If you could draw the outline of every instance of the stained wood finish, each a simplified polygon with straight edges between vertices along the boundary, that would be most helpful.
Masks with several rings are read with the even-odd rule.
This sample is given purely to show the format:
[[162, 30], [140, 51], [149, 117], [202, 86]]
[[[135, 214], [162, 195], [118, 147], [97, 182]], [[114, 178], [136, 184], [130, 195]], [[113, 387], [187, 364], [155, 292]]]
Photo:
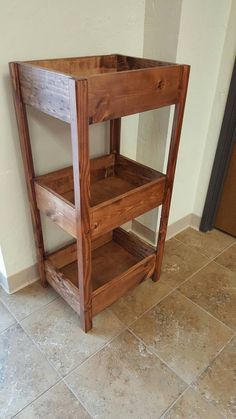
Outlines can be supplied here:
[[121, 118], [116, 118], [118, 119], [112, 119], [110, 122], [110, 153], [120, 153], [120, 147], [121, 129]]
[[169, 215], [171, 200], [174, 178], [176, 165], [179, 146], [182, 124], [187, 91], [188, 81], [189, 77], [190, 67], [185, 64], [182, 69], [181, 93], [179, 101], [175, 106], [175, 110], [172, 129], [170, 145], [168, 161], [167, 166], [167, 180], [165, 190], [165, 196], [162, 208], [161, 216], [158, 239], [157, 247], [156, 268], [153, 280], [156, 281], [160, 278], [166, 235]]
[[9, 64], [12, 83], [14, 104], [18, 128], [20, 144], [24, 168], [26, 182], [31, 215], [32, 220], [38, 265], [41, 283], [44, 287], [47, 286], [44, 265], [44, 245], [40, 215], [37, 206], [34, 184], [33, 180], [35, 176], [32, 155], [29, 133], [27, 117], [25, 106], [22, 100], [19, 75], [18, 70], [18, 65], [14, 62]]
[[86, 79], [77, 81], [71, 80], [70, 85], [71, 117], [71, 132], [73, 159], [74, 195], [76, 218], [77, 248], [78, 270], [78, 279], [80, 291], [80, 320], [82, 328], [86, 332], [90, 330], [92, 326], [92, 299], [91, 268], [91, 246], [90, 223], [90, 168], [89, 153], [88, 122], [88, 87]]
[[24, 103], [33, 107], [43, 112], [68, 123], [70, 122], [70, 113], [69, 90], [69, 77], [62, 74], [56, 73], [25, 64], [19, 64], [19, 74], [22, 97]]
[[62, 272], [61, 272], [52, 265], [50, 261], [46, 261], [45, 264], [46, 274], [47, 280], [49, 283], [61, 296], [81, 317], [80, 300], [80, 296], [79, 289], [69, 280], [64, 276]]
[[[87, 210], [90, 212], [90, 219], [91, 237], [93, 238], [103, 234], [139, 215], [159, 205], [163, 202], [166, 177], [159, 172], [119, 155], [110, 154], [90, 161], [90, 203]], [[39, 209], [45, 212], [48, 217], [58, 225], [74, 237], [77, 237], [76, 216], [75, 212], [73, 184], [73, 172], [72, 168], [68, 168], [35, 178], [37, 203]]]
[[[74, 309], [80, 314], [81, 326], [86, 333], [92, 326], [92, 316], [111, 304], [135, 285], [154, 274], [154, 280], [159, 280], [163, 253], [178, 149], [189, 74], [189, 66], [174, 64], [146, 59], [113, 54], [114, 55], [36, 61], [9, 64], [13, 83], [14, 98], [35, 236], [41, 280], [45, 285], [45, 265], [47, 280]], [[176, 105], [166, 175], [124, 157], [120, 155], [121, 117], [173, 104]], [[73, 168], [67, 168], [35, 178], [26, 115], [25, 105], [30, 105], [54, 117], [70, 123], [73, 158]], [[139, 239], [134, 235], [116, 227], [162, 204], [162, 211], [157, 250]], [[38, 208], [44, 211], [50, 218], [74, 237], [76, 241], [50, 255], [44, 254], [41, 224]], [[110, 120], [110, 155], [89, 161], [88, 124]]]
[[148, 69], [144, 69], [132, 71], [102, 74], [88, 78], [89, 102], [88, 114], [89, 112], [90, 123], [95, 123], [117, 118], [124, 116], [142, 112], [177, 103], [179, 98], [182, 68], [177, 66], [161, 67]]
[[[106, 234], [97, 239], [92, 242], [92, 296], [93, 306], [92, 304], [93, 315], [107, 307], [117, 299], [117, 296], [121, 296], [128, 290], [151, 275], [155, 267], [155, 249], [143, 241], [138, 238], [135, 234], [129, 233], [119, 228]], [[78, 271], [76, 244], [75, 242], [57, 251], [48, 256], [46, 262], [46, 273], [49, 282], [72, 307], [75, 311], [79, 312], [79, 306], [77, 303], [80, 298], [80, 291], [77, 283]]]

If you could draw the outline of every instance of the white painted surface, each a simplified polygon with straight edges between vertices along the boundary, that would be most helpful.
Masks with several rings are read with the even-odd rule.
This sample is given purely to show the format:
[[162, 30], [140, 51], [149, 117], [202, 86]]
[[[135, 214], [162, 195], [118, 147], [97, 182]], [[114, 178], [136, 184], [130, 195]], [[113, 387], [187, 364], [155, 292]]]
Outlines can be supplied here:
[[[1, 1], [0, 24], [0, 121], [0, 188], [1, 194], [0, 217], [0, 243], [5, 264], [8, 275], [12, 275], [34, 264], [35, 260], [35, 250], [22, 164], [19, 147], [8, 72], [8, 61], [41, 58], [92, 55], [103, 53], [121, 53], [142, 56], [143, 46], [144, 16], [145, 0], [102, 0], [98, 2], [81, 0], [71, 0], [67, 3], [63, 0], [28, 0], [20, 1], [13, 0], [9, 1]], [[37, 159], [37, 169], [38, 173], [64, 166], [70, 163], [71, 157], [68, 127], [63, 123], [56, 121], [49, 117], [40, 115], [35, 111], [31, 111], [31, 130], [33, 134], [34, 154]], [[102, 137], [106, 129], [105, 125], [91, 127], [91, 155], [103, 154], [106, 147], [103, 142]], [[137, 129], [137, 121], [133, 120], [129, 125], [130, 135], [124, 139], [123, 151], [127, 154], [136, 149]], [[59, 241], [65, 241], [68, 237], [47, 220], [47, 224], [51, 227], [47, 233], [46, 242], [51, 247], [55, 246]]]

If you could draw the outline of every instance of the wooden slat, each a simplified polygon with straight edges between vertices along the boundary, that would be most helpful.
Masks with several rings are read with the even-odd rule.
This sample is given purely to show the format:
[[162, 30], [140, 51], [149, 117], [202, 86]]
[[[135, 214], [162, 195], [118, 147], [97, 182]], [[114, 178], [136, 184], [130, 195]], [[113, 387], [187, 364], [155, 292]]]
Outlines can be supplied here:
[[128, 232], [121, 228], [116, 228], [118, 229], [113, 230], [113, 239], [131, 254], [138, 257], [138, 258], [142, 259], [155, 253], [156, 249], [152, 246], [139, 238], [138, 236], [131, 232]]
[[93, 315], [97, 314], [105, 308], [109, 306], [128, 291], [130, 289], [144, 280], [150, 277], [153, 273], [155, 266], [155, 255], [151, 255], [139, 262], [128, 270], [103, 286], [93, 292], [92, 297], [92, 307]]
[[120, 153], [120, 146], [121, 128], [121, 118], [117, 118], [119, 119], [114, 119], [110, 121], [110, 152], [113, 153]]
[[45, 263], [46, 278], [49, 283], [61, 296], [80, 316], [80, 302], [79, 289], [73, 284], [58, 270], [53, 266], [51, 262], [47, 260]]
[[164, 177], [160, 179], [139, 187], [115, 198], [100, 204], [90, 209], [91, 217], [91, 232], [93, 238], [116, 227], [162, 204], [163, 201], [166, 178]]
[[123, 178], [129, 181], [133, 184], [139, 186], [146, 183], [164, 176], [163, 174], [153, 169], [133, 160], [118, 154], [116, 156], [115, 173], [119, 175], [119, 177]]
[[[59, 269], [73, 262], [77, 259], [77, 246], [76, 242], [73, 242], [54, 252], [47, 255], [47, 260], [49, 260], [55, 267], [55, 268]], [[112, 231], [111, 231], [93, 240], [91, 244], [92, 250], [94, 250], [98, 248], [111, 241], [112, 239]]]
[[63, 194], [71, 190], [73, 190], [74, 186], [73, 179], [73, 170], [72, 166], [62, 169], [43, 175], [39, 176], [35, 178], [35, 181], [42, 186], [46, 186], [48, 187], [59, 194]]
[[76, 215], [74, 206], [63, 198], [63, 197], [58, 195], [54, 192], [45, 187], [43, 187], [35, 182], [35, 188], [37, 204], [38, 209], [42, 211], [54, 222], [74, 237], [77, 238], [76, 225]]
[[35, 67], [31, 65], [19, 63], [19, 76], [20, 80], [22, 97], [25, 104], [32, 106], [41, 111], [54, 117], [66, 122], [70, 122], [69, 93], [69, 85], [68, 85], [70, 77], [65, 75], [44, 69]]
[[91, 76], [88, 80], [89, 103], [88, 114], [89, 112], [90, 123], [94, 123], [118, 118], [122, 116], [138, 113], [177, 103], [179, 97], [179, 93], [182, 71], [182, 66], [165, 66], [156, 68], [136, 70], [131, 72], [127, 71], [95, 76]]
[[38, 265], [41, 283], [44, 288], [47, 284], [46, 281], [44, 265], [44, 246], [40, 214], [37, 207], [36, 197], [33, 179], [35, 177], [29, 131], [26, 110], [24, 103], [23, 103], [20, 86], [19, 71], [19, 66], [15, 63], [10, 63], [10, 70], [13, 92], [13, 96], [19, 136], [21, 151], [23, 162], [26, 182], [31, 215], [32, 222], [34, 231], [34, 235]]

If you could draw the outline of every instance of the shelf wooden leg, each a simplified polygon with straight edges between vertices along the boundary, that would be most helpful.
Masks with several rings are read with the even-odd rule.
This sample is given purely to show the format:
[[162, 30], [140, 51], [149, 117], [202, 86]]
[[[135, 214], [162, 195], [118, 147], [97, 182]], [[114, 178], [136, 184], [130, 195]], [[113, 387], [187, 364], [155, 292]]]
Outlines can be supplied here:
[[115, 153], [120, 154], [120, 144], [121, 126], [121, 118], [117, 118], [110, 121], [110, 153]]
[[87, 333], [92, 327], [92, 295], [91, 272], [91, 243], [90, 220], [90, 171], [89, 148], [88, 101], [88, 91], [87, 80], [84, 79], [76, 81], [72, 79], [69, 81], [70, 85], [71, 129], [71, 134], [73, 158], [74, 193], [77, 224], [77, 249], [78, 271], [78, 281], [80, 297], [80, 318], [81, 328]]
[[161, 216], [158, 239], [157, 245], [156, 268], [152, 278], [154, 282], [155, 281], [159, 280], [161, 275], [161, 269], [163, 258], [166, 235], [169, 215], [171, 200], [177, 157], [180, 139], [183, 117], [186, 98], [187, 89], [189, 74], [190, 67], [186, 65], [183, 67], [182, 84], [182, 93], [180, 96], [179, 101], [175, 106], [175, 111], [174, 115], [169, 154], [167, 166], [167, 182], [165, 192], [165, 196], [164, 201], [162, 207]]
[[18, 71], [18, 67], [16, 63], [10, 63], [10, 71], [12, 82], [14, 103], [18, 128], [20, 143], [27, 187], [29, 201], [35, 241], [38, 265], [41, 284], [45, 287], [47, 284], [44, 266], [44, 247], [40, 214], [37, 205], [34, 184], [34, 177], [35, 177], [30, 139], [27, 118], [26, 109], [21, 96], [19, 78]]

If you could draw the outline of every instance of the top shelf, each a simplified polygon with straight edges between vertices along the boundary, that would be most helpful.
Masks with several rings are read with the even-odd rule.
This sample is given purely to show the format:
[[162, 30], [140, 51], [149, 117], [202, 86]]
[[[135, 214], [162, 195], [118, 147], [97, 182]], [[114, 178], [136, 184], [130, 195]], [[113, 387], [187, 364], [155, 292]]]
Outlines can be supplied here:
[[64, 58], [45, 60], [18, 62], [18, 68], [21, 94], [24, 103], [34, 107], [43, 112], [69, 123], [71, 122], [70, 105], [70, 89], [73, 82], [79, 85], [82, 80], [86, 81], [88, 93], [88, 116], [90, 124], [104, 121], [142, 112], [177, 103], [181, 92], [183, 72], [185, 65], [176, 64], [148, 59], [131, 57], [117, 54], [108, 55], [72, 58]]

